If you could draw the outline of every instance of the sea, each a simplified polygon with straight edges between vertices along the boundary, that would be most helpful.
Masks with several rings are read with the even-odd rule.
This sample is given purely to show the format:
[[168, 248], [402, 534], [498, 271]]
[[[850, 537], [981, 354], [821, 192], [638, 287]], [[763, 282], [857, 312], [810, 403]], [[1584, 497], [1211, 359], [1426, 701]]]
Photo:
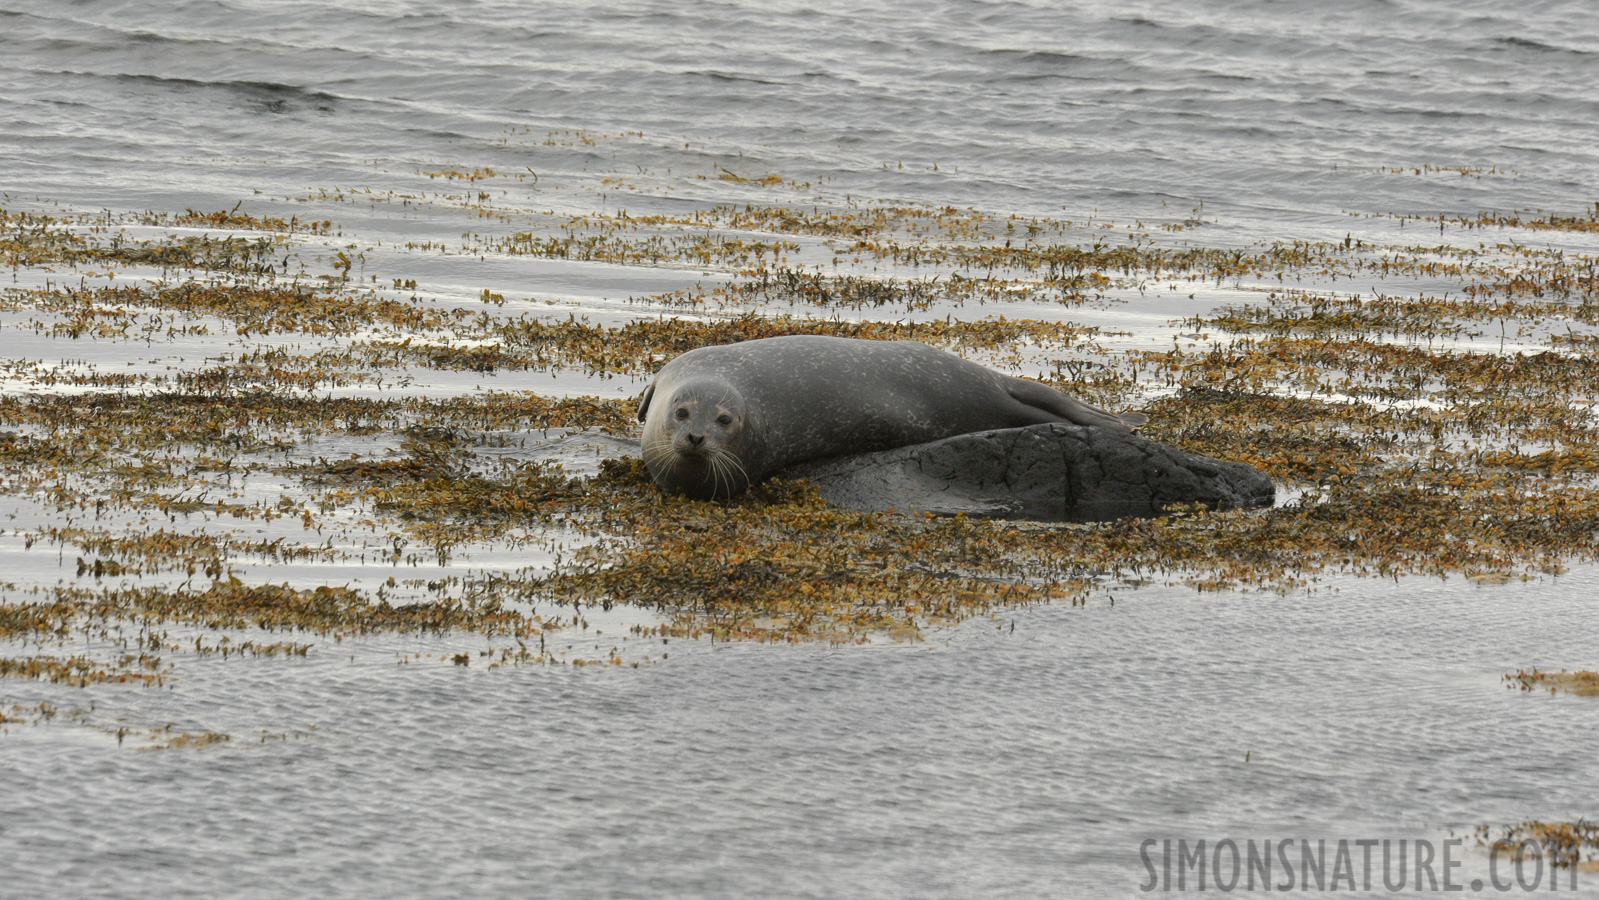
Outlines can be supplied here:
[[[235, 735], [225, 746], [140, 753], [103, 727], [13, 722], [0, 737], [0, 897], [256, 897], [891, 898], [1114, 897], [1177, 890], [1171, 848], [1290, 845], [1348, 849], [1372, 896], [1416, 894], [1384, 888], [1372, 846], [1436, 850], [1439, 877], [1467, 887], [1487, 868], [1474, 828], [1599, 816], [1599, 709], [1590, 698], [1507, 689], [1507, 671], [1596, 668], [1599, 566], [1577, 564], [1561, 576], [1486, 583], [1460, 578], [1326, 576], [1309, 589], [1199, 591], [1181, 584], [1107, 585], [1086, 602], [1005, 610], [925, 631], [920, 641], [778, 644], [676, 640], [641, 667], [395, 665], [398, 657], [471, 647], [471, 636], [349, 639], [292, 659], [193, 658], [161, 689], [85, 690], [16, 679], [0, 682], [4, 707], [90, 706], [86, 721]], [[348, 251], [371, 282], [412, 281], [439, 303], [473, 303], [486, 291], [601, 323], [671, 314], [639, 300], [726, 276], [698, 270], [415, 250], [523, 226], [518, 216], [687, 215], [719, 206], [924, 207], [1127, 227], [1196, 223], [1167, 237], [1238, 249], [1278, 241], [1479, 240], [1424, 220], [1482, 214], [1574, 215], [1599, 203], [1599, 15], [1585, 0], [1194, 0], [699, 1], [0, 0], [0, 206], [54, 216], [227, 211], [338, 224], [313, 261]], [[197, 340], [131, 348], [0, 329], [0, 357], [153, 371], [222, 350]], [[631, 397], [643, 381], [574, 373], [425, 372], [380, 389], [448, 398], [486, 389]], [[1122, 334], [1121, 346], [1169, 347], [1181, 319], [1229, 299], [1183, 292], [1057, 313]], [[19, 537], [49, 524], [49, 510], [10, 495], [0, 499], [0, 583], [70, 582], [74, 560]], [[250, 575], [302, 585], [377, 583], [383, 569], [252, 564]], [[483, 172], [501, 218], [449, 198], [441, 172]], [[651, 614], [616, 607], [571, 636], [600, 649]], [[1562, 875], [1559, 895], [1599, 896], [1598, 874]], [[1526, 237], [1593, 255], [1593, 234]], [[19, 287], [45, 275], [0, 272]]]

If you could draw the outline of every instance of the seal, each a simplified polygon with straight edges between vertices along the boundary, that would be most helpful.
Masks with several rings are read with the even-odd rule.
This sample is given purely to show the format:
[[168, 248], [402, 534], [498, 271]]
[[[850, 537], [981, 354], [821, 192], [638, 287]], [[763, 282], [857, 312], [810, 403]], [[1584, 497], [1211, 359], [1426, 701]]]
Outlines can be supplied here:
[[889, 342], [824, 336], [785, 336], [700, 348], [668, 361], [644, 392], [636, 416], [643, 424], [642, 459], [661, 491], [701, 499], [728, 499], [785, 466], [805, 461], [925, 443], [961, 434], [1063, 421], [1127, 432], [1148, 419], [1139, 413], [1112, 414], [1035, 382], [1008, 376], [916, 341]]

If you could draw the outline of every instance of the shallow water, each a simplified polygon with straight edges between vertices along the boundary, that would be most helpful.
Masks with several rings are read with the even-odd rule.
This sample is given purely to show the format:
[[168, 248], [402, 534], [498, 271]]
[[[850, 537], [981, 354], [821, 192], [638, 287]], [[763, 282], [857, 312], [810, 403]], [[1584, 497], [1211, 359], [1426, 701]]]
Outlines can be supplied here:
[[[1147, 877], [1137, 855], [1143, 839], [1448, 839], [1448, 826], [1581, 811], [1593, 760], [1589, 698], [1527, 695], [1502, 686], [1506, 666], [1590, 666], [1598, 571], [1588, 568], [1550, 583], [1491, 586], [1342, 580], [1317, 593], [1265, 597], [1144, 588], [1079, 607], [1028, 608], [933, 634], [925, 644], [835, 648], [674, 642], [643, 667], [481, 669], [396, 664], [396, 652], [455, 653], [473, 641], [376, 639], [290, 661], [212, 658], [188, 663], [174, 689], [97, 694], [94, 719], [229, 730], [235, 741], [195, 753], [118, 751], [114, 736], [61, 724], [12, 728], [5, 741], [8, 858], [22, 862], [19, 892], [85, 896], [120, 893], [371, 896], [467, 891], [488, 896], [807, 896], [1136, 895]], [[1482, 858], [1468, 854], [1465, 875], [1483, 876]]]
[[[459, 667], [448, 660], [501, 645], [473, 635], [315, 640], [305, 657], [194, 656], [166, 688], [75, 688], [0, 680], [3, 707], [55, 704], [54, 718], [0, 724], [0, 895], [479, 896], [1101, 896], [1139, 893], [1144, 838], [1444, 839], [1482, 824], [1595, 817], [1592, 699], [1507, 691], [1500, 676], [1520, 668], [1594, 668], [1596, 567], [1556, 577], [1488, 586], [1465, 581], [1332, 579], [1289, 595], [1114, 587], [1082, 606], [1033, 607], [865, 647], [657, 643], [628, 632], [652, 615], [627, 608], [544, 611], [586, 620], [560, 634], [575, 659], [616, 653], [636, 666]], [[1599, 200], [1599, 31], [1585, 3], [1210, 4], [941, 2], [910, 12], [890, 4], [23, 2], [0, 1], [0, 204], [11, 210], [131, 213], [226, 210], [337, 223], [333, 236], [296, 236], [311, 278], [348, 251], [356, 280], [478, 310], [483, 290], [504, 294], [506, 316], [533, 308], [607, 323], [685, 312], [649, 298], [730, 277], [724, 270], [533, 259], [474, 243], [589, 212], [686, 213], [724, 203], [844, 209], [854, 204], [921, 204], [1071, 220], [1085, 243], [1149, 231], [1156, 242], [1228, 247], [1294, 239], [1476, 244], [1490, 236], [1402, 217], [1541, 210], [1571, 216]], [[848, 316], [1062, 318], [1111, 330], [1105, 347], [1170, 347], [1182, 318], [1259, 295], [1252, 284], [1112, 286], [1101, 305], [1000, 304]], [[159, 378], [272, 344], [318, 345], [311, 337], [231, 333], [140, 343], [49, 338], [6, 314], [0, 356], [70, 371], [119, 371]], [[249, 562], [245, 573], [278, 582], [364, 585], [549, 564], [553, 547], [468, 547], [453, 560], [363, 561], [353, 525], [332, 563]], [[487, 389], [627, 397], [641, 382], [569, 371], [474, 373], [428, 369], [325, 390], [456, 397]], [[59, 549], [19, 537], [74, 515], [5, 494], [0, 583], [11, 591], [85, 578]], [[229, 733], [230, 742], [193, 751], [137, 752], [167, 732]], [[1596, 236], [1537, 232], [1517, 239], [1592, 255]], [[79, 389], [2, 372], [6, 392]], [[14, 278], [102, 283], [99, 272], [22, 272]], [[469, 183], [426, 174], [488, 168], [501, 174]], [[1494, 351], [1505, 341], [1490, 329], [1461, 343]], [[1399, 289], [1441, 293], [1455, 284], [1419, 278]], [[127, 224], [132, 236], [207, 232]], [[826, 258], [820, 240], [797, 238], [802, 256]], [[301, 537], [296, 519], [258, 535]], [[185, 528], [233, 527], [198, 515]]]

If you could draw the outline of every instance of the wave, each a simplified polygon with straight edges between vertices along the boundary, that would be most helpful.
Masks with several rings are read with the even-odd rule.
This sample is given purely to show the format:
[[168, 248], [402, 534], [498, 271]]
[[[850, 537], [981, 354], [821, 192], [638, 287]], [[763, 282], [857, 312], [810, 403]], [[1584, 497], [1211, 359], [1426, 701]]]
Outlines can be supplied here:
[[1593, 56], [1592, 52], [1578, 49], [1553, 45], [1531, 39], [1514, 36], [1494, 38], [1490, 44], [1518, 50], [1529, 50], [1541, 53], [1548, 53], [1581, 56]]
[[280, 113], [310, 108], [320, 111], [332, 111], [336, 105], [345, 102], [349, 99], [324, 90], [271, 81], [241, 80], [209, 80], [135, 73], [108, 74], [73, 72], [67, 74], [106, 78], [124, 84], [145, 84], [178, 91], [199, 91], [220, 90], [259, 105], [269, 112]]

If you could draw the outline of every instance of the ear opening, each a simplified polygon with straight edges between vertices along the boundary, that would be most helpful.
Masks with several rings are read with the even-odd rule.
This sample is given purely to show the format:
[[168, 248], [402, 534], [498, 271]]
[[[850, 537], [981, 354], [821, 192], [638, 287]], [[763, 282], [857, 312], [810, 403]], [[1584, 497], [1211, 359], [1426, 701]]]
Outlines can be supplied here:
[[637, 421], [641, 422], [645, 421], [650, 403], [656, 386], [652, 383], [646, 388], [641, 396], [640, 403], [638, 407], [636, 415]]

